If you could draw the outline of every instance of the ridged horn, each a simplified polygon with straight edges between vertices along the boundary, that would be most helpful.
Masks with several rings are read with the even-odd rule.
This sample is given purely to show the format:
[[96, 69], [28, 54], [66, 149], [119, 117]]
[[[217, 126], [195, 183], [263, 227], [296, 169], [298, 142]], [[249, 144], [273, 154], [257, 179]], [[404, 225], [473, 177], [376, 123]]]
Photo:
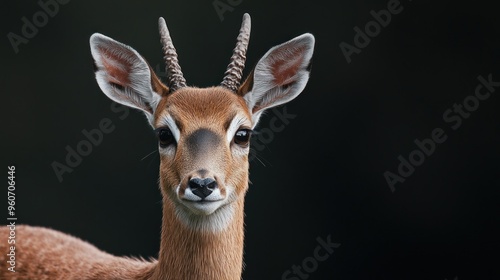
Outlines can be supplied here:
[[164, 56], [166, 67], [166, 71], [167, 85], [172, 93], [173, 92], [182, 87], [186, 87], [186, 81], [181, 70], [181, 68], [178, 62], [177, 53], [171, 39], [170, 34], [165, 21], [163, 17], [159, 17], [159, 26], [160, 40], [162, 44], [162, 48], [164, 52]]
[[248, 47], [250, 35], [251, 27], [251, 20], [249, 14], [245, 13], [243, 17], [242, 23], [239, 34], [237, 38], [237, 43], [232, 55], [224, 77], [222, 82], [220, 85], [236, 93], [241, 83], [243, 70], [245, 65], [246, 56], [246, 52]]

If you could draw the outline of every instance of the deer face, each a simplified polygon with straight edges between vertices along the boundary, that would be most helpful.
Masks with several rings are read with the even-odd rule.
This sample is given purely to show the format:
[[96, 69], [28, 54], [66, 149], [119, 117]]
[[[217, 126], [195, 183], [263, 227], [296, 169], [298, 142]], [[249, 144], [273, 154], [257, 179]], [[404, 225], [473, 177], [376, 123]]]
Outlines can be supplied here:
[[252, 126], [251, 115], [243, 98], [222, 87], [215, 87], [206, 89], [184, 88], [180, 89], [160, 102], [158, 107], [164, 109], [155, 114], [154, 126], [157, 133], [161, 158], [160, 175], [162, 182], [162, 189], [169, 198], [184, 212], [189, 212], [199, 215], [210, 215], [223, 206], [232, 203], [239, 197], [243, 196], [247, 188], [249, 143]]
[[261, 113], [267, 109], [287, 102], [295, 98], [304, 89], [309, 77], [310, 63], [314, 46], [314, 37], [310, 34], [304, 34], [271, 49], [261, 58], [245, 81], [241, 85], [241, 78], [250, 31], [250, 17], [245, 13], [239, 36], [225, 76], [220, 86], [202, 89], [187, 86], [177, 61], [177, 56], [164, 20], [160, 18], [160, 32], [168, 77], [166, 85], [156, 76], [147, 62], [132, 48], [100, 34], [93, 34], [90, 40], [91, 52], [95, 62], [96, 78], [101, 90], [114, 101], [143, 111], [158, 137], [158, 147], [161, 160], [160, 169], [160, 183], [165, 202], [173, 206], [179, 219], [198, 228], [215, 230], [223, 228], [232, 216], [234, 204], [242, 200], [248, 187], [248, 160], [250, 135], [257, 124]]

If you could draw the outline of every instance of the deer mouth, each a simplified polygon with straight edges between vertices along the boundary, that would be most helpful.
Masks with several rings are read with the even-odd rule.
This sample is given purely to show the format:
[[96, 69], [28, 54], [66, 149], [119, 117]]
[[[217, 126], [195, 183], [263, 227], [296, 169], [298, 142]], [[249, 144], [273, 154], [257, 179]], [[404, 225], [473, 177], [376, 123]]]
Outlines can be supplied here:
[[232, 219], [234, 212], [234, 203], [237, 199], [237, 196], [233, 188], [226, 186], [225, 190], [223, 195], [217, 192], [211, 194], [202, 199], [195, 195], [191, 195], [189, 191], [180, 192], [180, 187], [172, 192], [174, 202], [176, 205], [176, 214], [179, 220], [189, 227], [196, 230], [216, 232], [224, 229]]
[[223, 199], [211, 200], [206, 199], [198, 200], [194, 200], [184, 199], [182, 200], [188, 203], [201, 204], [206, 204], [215, 203], [221, 201], [223, 201]]
[[191, 188], [182, 189], [180, 184], [175, 192], [176, 194], [176, 199], [178, 203], [182, 205], [185, 211], [189, 212], [195, 215], [206, 216], [212, 214], [225, 205], [230, 204], [234, 197], [230, 194], [234, 193], [230, 187], [225, 187], [223, 191], [219, 188], [213, 189], [209, 194], [207, 193], [201, 194]]
[[199, 196], [189, 188], [181, 192], [177, 191], [177, 199], [188, 211], [198, 215], [209, 215], [216, 211], [224, 202], [225, 198], [218, 190], [214, 190], [213, 192], [206, 196]]
[[197, 201], [181, 200], [177, 203], [179, 204], [176, 210], [176, 216], [186, 226], [197, 231], [201, 231], [218, 232], [225, 229], [232, 220], [234, 213], [234, 209], [233, 204], [228, 202], [228, 198], [223, 200], [213, 201]]
[[224, 199], [212, 200], [207, 200], [207, 199], [195, 201], [186, 199], [182, 199], [181, 202], [184, 206], [188, 208], [188, 210], [194, 214], [206, 216], [211, 214], [224, 205]]

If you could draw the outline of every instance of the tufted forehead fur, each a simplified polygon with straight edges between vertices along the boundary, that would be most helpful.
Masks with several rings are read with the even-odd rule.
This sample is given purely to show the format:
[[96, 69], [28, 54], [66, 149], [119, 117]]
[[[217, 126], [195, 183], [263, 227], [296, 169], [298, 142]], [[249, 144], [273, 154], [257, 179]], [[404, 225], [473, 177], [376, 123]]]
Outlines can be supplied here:
[[172, 94], [165, 96], [159, 103], [155, 114], [154, 123], [154, 127], [162, 126], [161, 119], [167, 115], [172, 116], [182, 133], [187, 133], [196, 129], [207, 126], [219, 132], [225, 132], [236, 113], [243, 113], [250, 122], [251, 116], [244, 99], [240, 96], [235, 94], [229, 90], [221, 87], [201, 88], [194, 88], [193, 87], [180, 89]]

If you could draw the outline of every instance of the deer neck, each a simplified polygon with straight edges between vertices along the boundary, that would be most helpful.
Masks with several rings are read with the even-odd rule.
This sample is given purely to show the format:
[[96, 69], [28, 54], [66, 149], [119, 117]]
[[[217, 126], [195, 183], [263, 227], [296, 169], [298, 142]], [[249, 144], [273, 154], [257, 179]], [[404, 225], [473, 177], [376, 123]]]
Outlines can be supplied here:
[[215, 280], [237, 280], [241, 279], [243, 260], [244, 218], [243, 210], [244, 206], [244, 196], [226, 207], [231, 207], [231, 218], [224, 228], [215, 232], [209, 231], [200, 231], [188, 226], [178, 218], [174, 203], [164, 196], [163, 203], [163, 216], [160, 249], [157, 266], [153, 274], [153, 279], [192, 279]]

